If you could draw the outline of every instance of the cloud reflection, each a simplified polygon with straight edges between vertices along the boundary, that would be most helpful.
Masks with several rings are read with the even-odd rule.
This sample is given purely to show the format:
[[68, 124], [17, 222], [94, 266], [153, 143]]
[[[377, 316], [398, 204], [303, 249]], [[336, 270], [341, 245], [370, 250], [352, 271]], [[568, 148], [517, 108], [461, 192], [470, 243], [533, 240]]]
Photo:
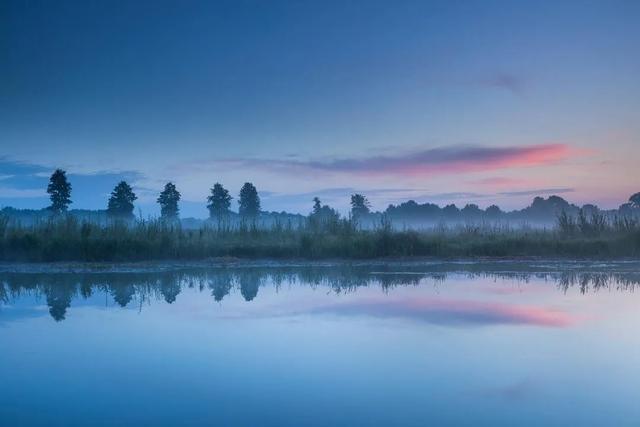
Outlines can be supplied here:
[[437, 325], [458, 326], [516, 325], [528, 325], [546, 327], [567, 327], [575, 323], [575, 319], [567, 313], [541, 307], [503, 304], [462, 300], [455, 300], [424, 298], [417, 299], [384, 299], [362, 300], [319, 307], [312, 309], [311, 313], [325, 313], [349, 316], [365, 315], [382, 318], [404, 318]]

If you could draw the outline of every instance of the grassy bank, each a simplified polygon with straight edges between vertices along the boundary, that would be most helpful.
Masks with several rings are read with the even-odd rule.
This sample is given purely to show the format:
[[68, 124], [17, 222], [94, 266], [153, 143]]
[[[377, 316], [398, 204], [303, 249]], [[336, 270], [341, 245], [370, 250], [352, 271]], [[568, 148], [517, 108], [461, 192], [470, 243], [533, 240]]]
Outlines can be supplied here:
[[174, 259], [191, 260], [225, 256], [248, 258], [299, 258], [318, 259], [327, 258], [430, 257], [592, 257], [607, 258], [640, 256], [640, 228], [637, 223], [599, 224], [595, 227], [568, 227], [560, 223], [556, 229], [549, 230], [521, 229], [483, 225], [471, 225], [452, 228], [441, 227], [425, 231], [395, 230], [388, 224], [382, 224], [375, 230], [358, 230], [353, 223], [345, 220], [331, 224], [309, 224], [297, 227], [277, 225], [267, 229], [248, 227], [221, 229], [213, 226], [190, 230], [160, 221], [140, 221], [133, 224], [118, 222], [102, 225], [81, 222], [70, 216], [25, 227], [0, 218], [0, 261], [130, 261]]

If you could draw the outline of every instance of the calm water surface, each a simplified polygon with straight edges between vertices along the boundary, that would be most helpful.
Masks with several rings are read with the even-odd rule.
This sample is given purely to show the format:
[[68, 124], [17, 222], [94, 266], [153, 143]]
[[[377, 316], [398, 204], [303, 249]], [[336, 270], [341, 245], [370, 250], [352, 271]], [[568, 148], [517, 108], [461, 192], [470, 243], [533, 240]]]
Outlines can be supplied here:
[[269, 426], [581, 425], [608, 426], [640, 426], [640, 294], [640, 267], [637, 263], [437, 264], [412, 264], [283, 266], [279, 265], [249, 265], [223, 268], [205, 267], [176, 268], [160, 267], [96, 270], [4, 266], [0, 273], [0, 426], [198, 425]]

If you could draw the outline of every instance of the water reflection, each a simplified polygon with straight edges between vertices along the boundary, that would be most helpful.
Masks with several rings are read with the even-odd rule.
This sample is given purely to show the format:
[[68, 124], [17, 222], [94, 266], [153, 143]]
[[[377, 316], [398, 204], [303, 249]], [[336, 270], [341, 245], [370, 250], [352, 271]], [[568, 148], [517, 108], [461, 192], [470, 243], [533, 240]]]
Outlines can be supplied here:
[[313, 309], [311, 313], [327, 313], [344, 316], [365, 315], [381, 318], [403, 318], [430, 324], [452, 326], [514, 325], [530, 325], [560, 328], [572, 325], [575, 321], [570, 314], [564, 312], [536, 306], [522, 306], [479, 301], [471, 301], [451, 299], [420, 298], [381, 300], [374, 299], [327, 305]]
[[[88, 299], [98, 293], [108, 295], [114, 303], [121, 307], [128, 307], [134, 302], [164, 301], [168, 304], [174, 303], [185, 287], [196, 288], [202, 292], [209, 291], [215, 302], [222, 303], [226, 296], [237, 290], [247, 303], [259, 297], [260, 288], [269, 283], [279, 289], [283, 283], [325, 288], [337, 294], [356, 291], [362, 287], [379, 287], [387, 293], [397, 287], [418, 285], [427, 281], [443, 286], [450, 277], [501, 279], [527, 284], [533, 278], [553, 282], [559, 291], [566, 293], [573, 289], [582, 294], [604, 290], [631, 292], [640, 282], [640, 271], [635, 264], [622, 264], [612, 267], [572, 265], [568, 268], [551, 269], [543, 265], [534, 266], [508, 265], [501, 264], [493, 267], [484, 265], [482, 270], [477, 264], [459, 264], [430, 266], [418, 265], [371, 265], [294, 266], [288, 267], [195, 268], [161, 272], [55, 273], [0, 272], [0, 320], [3, 315], [1, 308], [25, 296], [44, 299], [50, 315], [56, 321], [63, 321], [74, 300]], [[538, 311], [534, 308], [471, 304], [452, 301], [411, 300], [364, 301], [317, 308], [313, 310], [342, 315], [375, 313], [379, 316], [399, 316], [412, 317], [433, 323], [463, 322], [488, 323], [528, 323], [552, 326], [565, 326], [572, 320], [558, 313]]]

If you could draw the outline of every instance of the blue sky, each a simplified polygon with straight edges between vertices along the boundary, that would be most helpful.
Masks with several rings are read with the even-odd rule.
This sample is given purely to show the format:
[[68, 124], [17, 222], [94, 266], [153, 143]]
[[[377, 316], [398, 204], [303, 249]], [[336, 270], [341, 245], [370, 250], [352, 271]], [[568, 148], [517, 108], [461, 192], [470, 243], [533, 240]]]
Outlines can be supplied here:
[[376, 209], [411, 197], [420, 202], [498, 204], [507, 208], [526, 206], [532, 194], [557, 192], [578, 203], [595, 202], [608, 207], [617, 206], [637, 190], [640, 126], [640, 3], [633, 1], [493, 2], [361, 1], [322, 2], [290, 1], [168, 2], [8, 1], [0, 5], [0, 204], [22, 207], [45, 206], [46, 175], [55, 167], [67, 168], [74, 186], [74, 208], [97, 208], [106, 205], [106, 196], [120, 177], [131, 181], [140, 197], [139, 207], [153, 214], [155, 195], [167, 180], [173, 180], [184, 195], [183, 215], [205, 216], [204, 199], [213, 183], [220, 181], [235, 195], [246, 180], [256, 183], [266, 209], [308, 212], [313, 194], [344, 210], [350, 191], [367, 193]]

